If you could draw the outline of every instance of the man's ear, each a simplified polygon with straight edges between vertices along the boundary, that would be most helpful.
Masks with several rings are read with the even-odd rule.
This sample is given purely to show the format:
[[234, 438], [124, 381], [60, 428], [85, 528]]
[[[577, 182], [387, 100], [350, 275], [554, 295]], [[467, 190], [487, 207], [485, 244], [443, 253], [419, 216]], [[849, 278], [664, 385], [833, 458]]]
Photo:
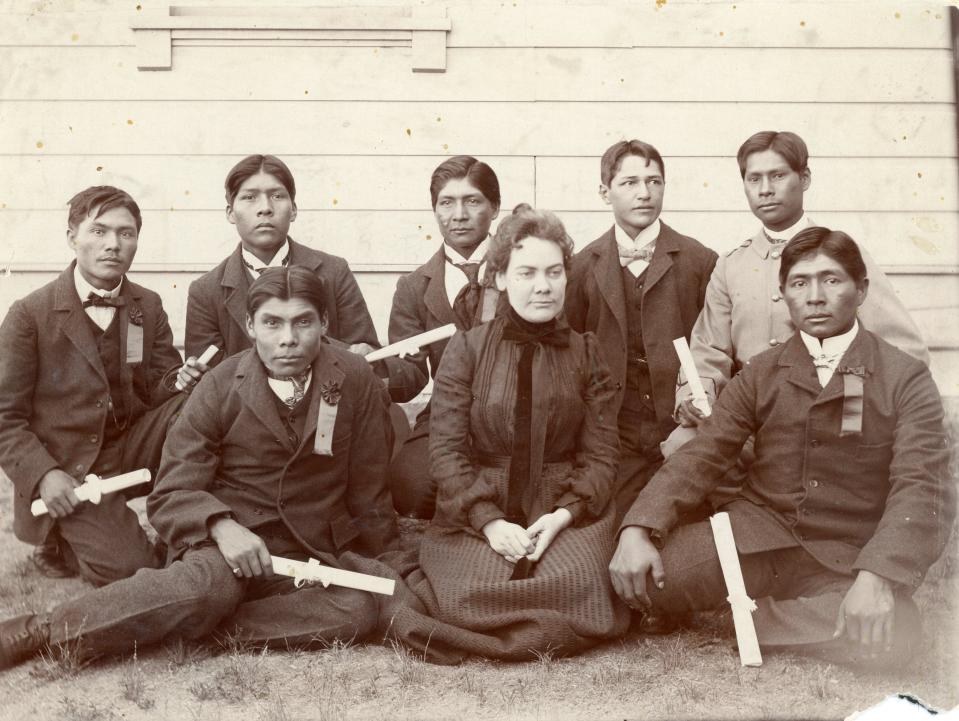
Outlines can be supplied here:
[[226, 206], [225, 210], [225, 214], [228, 222], [235, 225], [236, 223], [236, 217], [231, 204], [231, 205]]
[[77, 245], [76, 238], [76, 230], [72, 228], [68, 227], [66, 231], [66, 237], [68, 246], [73, 250], [76, 250]]
[[498, 216], [500, 210], [500, 206], [496, 205], [494, 206], [493, 207], [493, 211], [491, 217], [491, 219], [496, 219]]
[[857, 287], [858, 298], [857, 307], [862, 305], [868, 295], [869, 281], [868, 277], [863, 279], [861, 285]]
[[505, 275], [502, 271], [498, 271], [495, 275], [494, 281], [495, 279], [496, 288], [501, 292], [506, 290], [506, 279]]
[[292, 209], [291, 213], [290, 222], [296, 221], [295, 220], [297, 216], [297, 207], [295, 202], [293, 202], [292, 205]]
[[253, 318], [247, 313], [246, 320], [246, 329], [247, 333], [251, 340], [255, 340], [255, 335], [254, 331]]
[[803, 192], [807, 191], [811, 185], [811, 171], [808, 166], [800, 173]]
[[610, 205], [609, 194], [609, 189], [607, 185], [600, 183], [598, 191], [599, 195], [605, 204]]
[[327, 336], [329, 325], [329, 318], [328, 314], [325, 310], [320, 319], [321, 325], [321, 331], [323, 336]]

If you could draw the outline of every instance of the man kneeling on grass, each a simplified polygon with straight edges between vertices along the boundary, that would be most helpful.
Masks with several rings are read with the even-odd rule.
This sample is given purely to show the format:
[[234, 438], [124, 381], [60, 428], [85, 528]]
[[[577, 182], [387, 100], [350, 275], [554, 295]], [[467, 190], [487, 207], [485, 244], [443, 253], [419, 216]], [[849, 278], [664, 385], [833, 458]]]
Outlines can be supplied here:
[[948, 453], [940, 395], [925, 366], [860, 326], [855, 315], [868, 290], [865, 265], [856, 244], [844, 233], [819, 227], [800, 232], [783, 250], [778, 280], [797, 332], [786, 343], [755, 356], [730, 383], [696, 437], [674, 454], [643, 490], [624, 519], [610, 568], [614, 589], [627, 604], [665, 616], [723, 607], [727, 592], [708, 521], [675, 528], [679, 514], [700, 505], [734, 463], [746, 439], [754, 433], [756, 457], [745, 483], [721, 508], [729, 513], [748, 595], [758, 601], [753, 617], [760, 646], [809, 653], [834, 661], [883, 666], [906, 663], [921, 642], [918, 610], [910, 597], [945, 546], [955, 516], [955, 489], [947, 474]]
[[356, 550], [373, 556], [396, 541], [396, 526], [385, 475], [388, 458], [385, 409], [381, 399], [381, 384], [362, 357], [321, 342], [327, 322], [323, 281], [307, 269], [293, 266], [266, 270], [251, 286], [247, 300], [248, 328], [255, 347], [225, 360], [200, 381], [166, 439], [157, 484], [147, 503], [148, 516], [174, 558], [163, 570], [145, 569], [128, 578], [59, 605], [47, 614], [22, 616], [0, 623], [0, 670], [32, 656], [46, 644], [61, 644], [81, 638], [84, 654], [118, 653], [172, 636], [199, 638], [224, 625], [254, 642], [286, 644], [360, 638], [374, 630], [378, 608], [371, 594], [337, 586], [294, 589], [293, 579], [272, 575], [271, 554], [303, 561], [313, 556], [326, 565], [345, 567]]

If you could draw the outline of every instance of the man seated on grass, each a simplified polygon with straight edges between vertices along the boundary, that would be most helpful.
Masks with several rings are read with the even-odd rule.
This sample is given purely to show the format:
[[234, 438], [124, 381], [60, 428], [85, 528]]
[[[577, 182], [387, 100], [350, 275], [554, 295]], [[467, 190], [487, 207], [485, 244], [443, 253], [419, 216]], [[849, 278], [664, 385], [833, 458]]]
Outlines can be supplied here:
[[342, 567], [352, 550], [374, 555], [395, 541], [396, 527], [387, 482], [386, 410], [381, 399], [381, 384], [363, 357], [321, 342], [327, 318], [324, 282], [308, 269], [294, 266], [267, 270], [252, 283], [247, 299], [248, 331], [256, 346], [224, 360], [199, 384], [167, 437], [157, 484], [146, 505], [150, 521], [169, 547], [173, 562], [162, 570], [144, 569], [133, 576], [59, 605], [46, 615], [24, 615], [0, 623], [0, 669], [14, 665], [49, 644], [61, 644], [81, 638], [84, 652], [93, 655], [124, 651], [174, 635], [191, 639], [207, 635], [223, 622], [254, 642], [288, 644], [359, 638], [374, 630], [378, 607], [370, 594], [336, 586], [295, 589], [292, 578], [273, 576], [270, 554], [300, 560], [317, 557], [323, 564]]
[[[173, 386], [177, 379], [188, 390], [202, 375], [202, 368], [183, 366], [159, 295], [125, 277], [137, 252], [142, 219], [139, 207], [130, 194], [111, 186], [95, 186], [79, 192], [70, 200], [66, 240], [76, 259], [55, 279], [12, 305], [0, 325], [0, 466], [14, 484], [14, 532], [19, 540], [36, 546], [32, 559], [44, 575], [59, 577], [78, 573], [97, 586], [130, 576], [140, 568], [162, 566], [162, 557], [148, 540], [122, 492], [106, 496], [99, 505], [81, 502], [74, 491], [90, 473], [107, 478], [144, 467], [156, 471], [168, 426], [175, 417], [184, 396]], [[49, 511], [35, 518], [29, 507], [39, 497]]]
[[797, 331], [784, 343], [754, 357], [724, 390], [696, 437], [675, 453], [642, 491], [624, 519], [610, 568], [614, 589], [628, 605], [668, 616], [725, 606], [727, 592], [708, 521], [676, 527], [679, 514], [697, 506], [717, 487], [749, 436], [755, 435], [755, 458], [743, 487], [720, 505], [730, 515], [747, 592], [759, 605], [753, 616], [760, 646], [811, 653], [832, 661], [905, 664], [921, 643], [918, 610], [910, 597], [945, 546], [955, 516], [955, 490], [946, 470], [949, 456], [939, 393], [925, 365], [860, 326], [855, 315], [868, 291], [866, 268], [856, 244], [844, 233], [819, 227], [804, 230], [783, 248], [779, 279], [782, 293]]

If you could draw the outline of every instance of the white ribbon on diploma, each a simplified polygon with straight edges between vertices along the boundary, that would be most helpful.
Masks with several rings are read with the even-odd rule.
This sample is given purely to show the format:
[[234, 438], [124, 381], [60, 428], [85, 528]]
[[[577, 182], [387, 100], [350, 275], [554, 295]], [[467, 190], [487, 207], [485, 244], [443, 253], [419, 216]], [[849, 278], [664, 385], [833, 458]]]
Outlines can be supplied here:
[[319, 582], [325, 587], [333, 585], [385, 595], [392, 596], [395, 588], [395, 580], [324, 566], [316, 559], [311, 559], [307, 562], [299, 561], [271, 555], [271, 560], [274, 573], [294, 578], [294, 584], [298, 588], [307, 583]]
[[365, 357], [368, 362], [373, 362], [394, 356], [403, 356], [417, 354], [422, 347], [452, 337], [456, 331], [456, 324], [448, 324], [389, 345], [369, 353]]
[[684, 336], [673, 340], [673, 344], [679, 359], [683, 373], [691, 389], [693, 405], [701, 411], [705, 417], [709, 417], [711, 413], [708, 397], [703, 386], [687, 341]]
[[[95, 504], [99, 504], [102, 496], [120, 490], [151, 481], [151, 473], [147, 468], [104, 479], [94, 474], [90, 474], [85, 477], [84, 483], [74, 489], [75, 495], [82, 501], [88, 501]], [[48, 509], [42, 499], [35, 499], [31, 505], [31, 512], [33, 516], [39, 516], [47, 513]]]
[[728, 513], [720, 512], [710, 517], [710, 523], [728, 594], [727, 600], [731, 606], [741, 663], [744, 666], [762, 666], [762, 657], [751, 613], [756, 609], [756, 604], [747, 594], [745, 587], [738, 555]]

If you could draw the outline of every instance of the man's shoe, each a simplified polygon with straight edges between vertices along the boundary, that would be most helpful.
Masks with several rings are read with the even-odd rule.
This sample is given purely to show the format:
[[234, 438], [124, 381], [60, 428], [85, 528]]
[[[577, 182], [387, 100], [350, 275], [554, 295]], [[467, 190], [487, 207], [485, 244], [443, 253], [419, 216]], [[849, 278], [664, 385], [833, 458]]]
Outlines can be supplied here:
[[37, 653], [49, 640], [49, 626], [40, 622], [39, 618], [33, 614], [26, 614], [0, 622], [0, 671], [16, 665]]
[[64, 578], [76, 576], [76, 572], [67, 565], [62, 553], [56, 536], [52, 534], [40, 545], [35, 547], [31, 555], [31, 561], [41, 574], [50, 578]]
[[645, 612], [634, 613], [631, 625], [631, 630], [640, 632], [645, 635], [667, 635], [672, 633], [678, 629], [681, 625], [681, 620], [678, 616], [655, 613]]

